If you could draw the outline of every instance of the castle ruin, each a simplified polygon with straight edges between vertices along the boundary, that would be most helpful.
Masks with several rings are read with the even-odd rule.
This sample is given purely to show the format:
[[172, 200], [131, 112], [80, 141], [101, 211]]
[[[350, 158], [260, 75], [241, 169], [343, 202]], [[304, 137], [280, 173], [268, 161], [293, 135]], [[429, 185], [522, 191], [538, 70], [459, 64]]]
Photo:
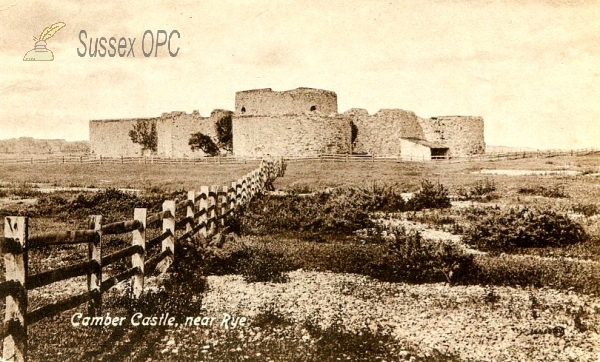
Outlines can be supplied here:
[[189, 157], [203, 155], [202, 151], [193, 152], [188, 144], [191, 134], [200, 132], [209, 136], [216, 142], [215, 123], [223, 116], [232, 116], [233, 154], [241, 157], [280, 156], [313, 156], [330, 153], [341, 154], [367, 154], [425, 160], [437, 157], [461, 157], [485, 152], [483, 118], [470, 116], [449, 116], [422, 118], [409, 111], [398, 109], [383, 109], [371, 115], [366, 110], [353, 108], [343, 113], [338, 113], [336, 92], [309, 88], [301, 88], [279, 92], [267, 88], [237, 92], [235, 99], [235, 111], [215, 110], [210, 117], [203, 117], [196, 111], [190, 114], [183, 112], [166, 113], [156, 118], [90, 121], [90, 145], [92, 153], [108, 157], [131, 156], [142, 156], [141, 146], [132, 142], [128, 134], [138, 120], [144, 120], [155, 123], [157, 132], [157, 155], [165, 157]]

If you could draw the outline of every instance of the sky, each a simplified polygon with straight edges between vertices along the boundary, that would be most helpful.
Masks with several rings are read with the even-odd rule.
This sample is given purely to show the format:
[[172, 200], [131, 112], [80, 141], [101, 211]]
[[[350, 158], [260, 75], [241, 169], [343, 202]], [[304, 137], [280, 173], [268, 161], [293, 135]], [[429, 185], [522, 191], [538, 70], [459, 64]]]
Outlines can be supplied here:
[[[32, 1], [0, 0], [0, 139], [24, 137], [88, 140], [88, 120], [161, 116], [163, 112], [199, 110], [206, 117], [215, 108], [234, 110], [235, 91], [269, 87], [278, 91], [304, 87], [327, 89], [337, 93], [339, 113], [351, 108], [366, 108], [371, 114], [382, 108], [399, 108], [415, 112], [418, 116], [471, 115], [484, 117], [486, 144], [545, 149], [600, 147], [600, 1], [514, 1], [458, 0], [389, 1], [370, 0], [240, 1]], [[134, 38], [134, 57], [90, 57], [79, 38], [82, 29], [87, 33], [86, 48], [99, 37]], [[44, 27], [60, 21], [67, 25], [46, 42], [54, 56], [54, 62], [23, 62], [24, 55], [33, 48]], [[142, 39], [147, 29], [156, 37], [159, 30], [180, 32], [171, 37], [171, 50], [180, 49], [176, 57], [171, 57], [166, 46], [146, 58], [142, 52]], [[152, 43], [148, 34], [143, 49], [148, 51]]]

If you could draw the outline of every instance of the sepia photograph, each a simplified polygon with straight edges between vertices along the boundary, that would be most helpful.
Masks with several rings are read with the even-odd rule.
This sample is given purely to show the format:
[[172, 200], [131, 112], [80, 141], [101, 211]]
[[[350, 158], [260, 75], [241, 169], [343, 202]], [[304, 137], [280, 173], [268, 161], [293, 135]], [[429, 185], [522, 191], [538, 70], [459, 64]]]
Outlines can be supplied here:
[[358, 362], [600, 362], [600, 0], [243, 0], [82, 1], [0, 0], [0, 312], [1, 362], [201, 362]]

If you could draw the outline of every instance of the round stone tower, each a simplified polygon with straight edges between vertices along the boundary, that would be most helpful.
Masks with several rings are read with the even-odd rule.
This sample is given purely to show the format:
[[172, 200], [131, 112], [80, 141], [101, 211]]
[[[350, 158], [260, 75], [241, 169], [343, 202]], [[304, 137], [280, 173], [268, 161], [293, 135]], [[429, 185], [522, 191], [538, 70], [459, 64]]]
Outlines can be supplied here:
[[260, 89], [237, 92], [235, 100], [235, 113], [242, 116], [249, 115], [283, 115], [313, 113], [317, 112], [326, 115], [333, 114], [337, 114], [337, 96], [335, 92], [310, 88], [298, 88], [293, 90], [277, 92], [267, 88], [265, 89]]

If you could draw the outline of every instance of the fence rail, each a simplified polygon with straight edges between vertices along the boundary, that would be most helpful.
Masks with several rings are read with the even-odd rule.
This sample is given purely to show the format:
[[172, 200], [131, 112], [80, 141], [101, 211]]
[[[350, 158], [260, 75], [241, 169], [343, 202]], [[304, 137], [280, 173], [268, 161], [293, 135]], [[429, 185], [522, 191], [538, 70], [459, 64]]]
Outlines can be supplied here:
[[530, 151], [518, 152], [496, 153], [489, 153], [466, 156], [462, 157], [444, 156], [432, 156], [428, 158], [424, 156], [396, 155], [385, 155], [363, 154], [359, 155], [353, 154], [324, 154], [312, 156], [284, 156], [285, 163], [304, 162], [308, 161], [317, 162], [412, 162], [431, 161], [449, 163], [478, 162], [489, 161], [511, 160], [525, 158], [542, 158], [562, 156], [578, 156], [596, 153], [600, 153], [600, 149], [590, 148], [588, 149]]
[[[398, 162], [411, 161], [444, 161], [452, 163], [506, 160], [524, 158], [537, 158], [573, 155], [582, 155], [600, 152], [600, 149], [592, 148], [585, 149], [521, 151], [496, 153], [487, 153], [460, 157], [434, 156], [427, 158], [423, 156], [397, 155], [357, 154], [321, 154], [309, 156], [301, 155], [287, 155], [282, 157], [288, 162], [305, 161], [338, 162], [379, 162], [394, 161]], [[129, 157], [112, 157], [88, 155], [84, 156], [66, 156], [20, 157], [0, 159], [0, 164], [8, 165], [13, 164], [93, 164], [97, 165], [112, 164], [243, 164], [260, 161], [261, 157], [218, 156], [212, 157], [192, 157], [172, 158], [157, 156]]]
[[6, 165], [15, 164], [90, 164], [94, 165], [115, 164], [244, 164], [252, 162], [260, 162], [263, 157], [242, 157], [226, 156], [204, 157], [185, 157], [175, 158], [158, 156], [114, 157], [87, 155], [83, 156], [56, 156], [51, 155], [47, 156], [22, 157], [4, 158], [0, 158], [0, 164]]
[[[6, 269], [6, 281], [0, 284], [0, 297], [6, 298], [4, 323], [0, 325], [0, 335], [3, 339], [3, 360], [25, 361], [27, 357], [27, 327], [32, 324], [88, 302], [88, 316], [98, 316], [102, 312], [102, 294], [122, 281], [131, 280], [132, 290], [131, 297], [138, 300], [144, 288], [144, 277], [157, 270], [165, 272], [175, 259], [175, 245], [198, 234], [202, 237], [200, 247], [208, 246], [207, 238], [226, 225], [226, 220], [278, 177], [283, 176], [284, 168], [283, 160], [273, 161], [262, 160], [259, 167], [226, 186], [201, 186], [199, 192], [189, 190], [187, 199], [182, 201], [166, 200], [162, 205], [162, 211], [147, 216], [146, 208], [135, 208], [132, 219], [103, 225], [101, 215], [90, 215], [89, 229], [35, 234], [29, 236], [28, 217], [10, 216], [5, 218], [5, 236], [0, 240]], [[78, 244], [88, 244], [88, 260], [33, 275], [28, 274], [28, 250], [51, 245]], [[87, 291], [54, 303], [47, 304], [32, 311], [27, 311], [27, 291], [87, 274]], [[102, 256], [102, 238], [112, 234], [131, 234], [131, 245], [108, 255]], [[103, 267], [130, 257], [131, 267], [119, 274], [103, 278]], [[145, 231], [151, 228], [163, 229], [159, 235], [148, 240]], [[150, 258], [146, 258], [147, 251], [160, 244], [162, 248]]]

